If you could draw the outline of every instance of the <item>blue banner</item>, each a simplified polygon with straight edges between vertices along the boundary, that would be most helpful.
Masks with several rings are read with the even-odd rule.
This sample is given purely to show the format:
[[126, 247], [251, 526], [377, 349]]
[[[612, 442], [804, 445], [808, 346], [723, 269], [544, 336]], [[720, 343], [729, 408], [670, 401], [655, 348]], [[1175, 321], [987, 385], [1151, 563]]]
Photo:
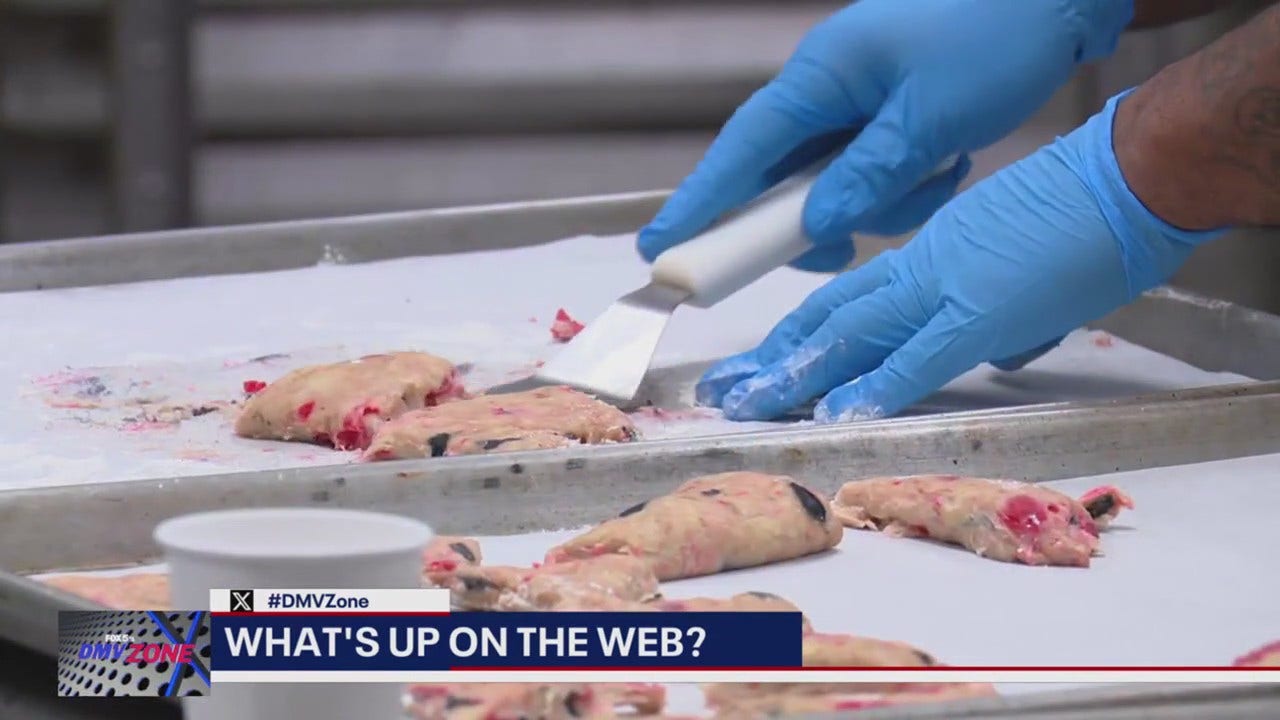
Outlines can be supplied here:
[[432, 615], [312, 614], [214, 614], [211, 634], [213, 671], [430, 670], [509, 668], [595, 668], [638, 667], [658, 669], [691, 668], [799, 668], [802, 663], [802, 622], [800, 613], [762, 612], [611, 613], [601, 612], [504, 613]]

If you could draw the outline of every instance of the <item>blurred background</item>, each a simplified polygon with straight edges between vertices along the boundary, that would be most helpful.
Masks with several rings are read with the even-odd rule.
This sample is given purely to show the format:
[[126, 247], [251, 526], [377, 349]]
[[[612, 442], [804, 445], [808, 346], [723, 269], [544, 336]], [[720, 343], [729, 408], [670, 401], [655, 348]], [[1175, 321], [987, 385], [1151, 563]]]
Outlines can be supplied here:
[[[422, 0], [0, 0], [0, 243], [120, 232], [336, 215], [673, 187], [692, 166], [731, 111], [781, 65], [805, 30], [843, 3], [806, 1], [620, 0], [569, 1]], [[975, 157], [975, 180], [1068, 131], [1102, 106], [1106, 98], [1209, 42], [1267, 2], [1257, 0], [1179, 26], [1127, 35], [1113, 59], [1084, 71], [1016, 135]], [[1280, 312], [1280, 236], [1245, 230], [1202, 250], [1176, 281], [1196, 291]], [[896, 240], [869, 239], [859, 247], [863, 259]]]

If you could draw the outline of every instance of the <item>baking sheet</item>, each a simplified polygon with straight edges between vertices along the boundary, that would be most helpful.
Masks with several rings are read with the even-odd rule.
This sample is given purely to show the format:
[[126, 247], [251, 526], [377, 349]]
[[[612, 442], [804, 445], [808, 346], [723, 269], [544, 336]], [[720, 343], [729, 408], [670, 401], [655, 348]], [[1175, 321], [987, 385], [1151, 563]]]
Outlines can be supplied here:
[[[849, 530], [837, 551], [787, 563], [663, 584], [667, 597], [702, 595], [724, 596], [751, 590], [775, 592], [800, 605], [818, 630], [853, 633], [910, 642], [954, 665], [1184, 665], [1225, 665], [1255, 647], [1280, 637], [1280, 618], [1273, 601], [1280, 593], [1280, 574], [1274, 573], [1274, 534], [1269, 523], [1257, 522], [1251, 509], [1280, 506], [1279, 454], [1048, 482], [1049, 486], [1076, 496], [1098, 484], [1114, 484], [1131, 495], [1137, 505], [1103, 535], [1103, 551], [1090, 568], [1039, 568], [989, 561], [954, 547]], [[541, 560], [546, 550], [578, 530], [480, 538], [486, 563], [524, 565]], [[673, 713], [691, 712], [699, 708], [699, 694], [690, 687], [672, 692]], [[1001, 693], [1023, 693], [1059, 687], [1040, 684], [1001, 685]], [[162, 565], [123, 571], [155, 570]]]
[[[621, 293], [648, 282], [648, 268], [634, 253], [632, 235], [573, 238], [543, 246], [342, 266], [339, 254], [316, 267], [269, 273], [194, 278], [112, 286], [0, 294], [0, 322], [10, 329], [12, 352], [0, 358], [0, 378], [14, 391], [0, 403], [0, 490], [343, 463], [352, 457], [312, 446], [242, 440], [230, 436], [230, 401], [239, 397], [244, 379], [272, 380], [295, 366], [399, 349], [425, 349], [473, 366], [468, 382], [475, 388], [520, 377], [556, 350], [547, 330], [558, 307], [588, 323]], [[1127, 396], [1147, 392], [1243, 382], [1243, 375], [1207, 372], [1104, 334], [1078, 332], [1054, 352], [1012, 375], [981, 366], [953, 383], [916, 411], [933, 412]], [[827, 278], [782, 268], [710, 311], [678, 310], [660, 347], [655, 367], [706, 361], [753, 346], [779, 318]], [[648, 439], [698, 436], [772, 428], [767, 423], [727, 423], [710, 412], [675, 416], [642, 415], [636, 419]]]

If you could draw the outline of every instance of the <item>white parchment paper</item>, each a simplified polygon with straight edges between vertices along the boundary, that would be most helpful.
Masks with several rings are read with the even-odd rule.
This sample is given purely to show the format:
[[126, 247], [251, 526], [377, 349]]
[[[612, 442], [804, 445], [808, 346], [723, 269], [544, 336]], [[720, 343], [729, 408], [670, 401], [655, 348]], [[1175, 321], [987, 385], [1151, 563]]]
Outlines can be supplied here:
[[[632, 236], [574, 238], [525, 249], [409, 259], [358, 265], [328, 265], [282, 272], [172, 280], [107, 287], [0, 294], [0, 325], [6, 329], [7, 347], [0, 355], [0, 489], [104, 482], [350, 462], [353, 457], [314, 446], [242, 440], [231, 436], [232, 411], [223, 404], [240, 396], [244, 380], [271, 381], [297, 366], [395, 350], [422, 349], [477, 367], [467, 382], [479, 387], [518, 378], [556, 351], [548, 330], [558, 308], [588, 323], [621, 295], [648, 282], [648, 268], [635, 253]], [[1108, 336], [1082, 332], [1023, 371], [1008, 375], [983, 366], [960, 378], [927, 404], [933, 409], [975, 409], [1073, 399], [1111, 398], [1145, 392], [1243, 381], [1239, 376], [1206, 372]], [[786, 313], [828, 278], [782, 268], [711, 310], [679, 309], [656, 356], [657, 366], [712, 359], [752, 347]], [[712, 415], [669, 419], [640, 416], [637, 423], [647, 437], [693, 436], [759, 429], [761, 424], [732, 424]], [[173, 423], [173, 413], [205, 412]]]

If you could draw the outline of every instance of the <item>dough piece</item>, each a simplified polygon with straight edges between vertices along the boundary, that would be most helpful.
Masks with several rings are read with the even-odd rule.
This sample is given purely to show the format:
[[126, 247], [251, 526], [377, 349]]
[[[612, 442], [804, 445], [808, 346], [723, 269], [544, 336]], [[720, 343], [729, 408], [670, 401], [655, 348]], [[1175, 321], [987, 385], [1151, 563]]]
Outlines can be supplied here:
[[941, 664], [929, 654], [905, 643], [842, 634], [810, 633], [803, 638], [803, 665], [818, 667], [929, 667]]
[[607, 593], [589, 591], [575, 592], [562, 596], [551, 610], [563, 612], [657, 612], [660, 610], [650, 602], [633, 600], [624, 600]]
[[41, 579], [43, 584], [86, 599], [112, 609], [123, 610], [171, 610], [171, 595], [168, 575], [163, 573], [137, 573], [120, 576], [64, 575]]
[[[577, 593], [560, 601], [553, 609], [560, 611], [658, 612], [801, 612], [798, 607], [786, 600], [775, 595], [759, 592], [746, 592], [727, 598], [717, 598], [699, 597], [683, 599], [667, 599], [659, 596], [643, 601], [622, 600], [603, 593]], [[812, 629], [809, 621], [802, 614], [802, 632], [808, 632]]]
[[[729, 598], [717, 598], [699, 597], [684, 599], [657, 599], [644, 604], [654, 610], [666, 612], [788, 612], [801, 613], [800, 608], [789, 601], [770, 593], [752, 591], [735, 595]], [[802, 630], [807, 633], [811, 631], [811, 625], [808, 619], [802, 615]]]
[[1280, 667], [1280, 641], [1276, 641], [1258, 648], [1235, 660], [1234, 665], [1242, 667]]
[[483, 396], [407, 413], [384, 426], [376, 435], [364, 456], [367, 461], [461, 455], [563, 447], [579, 444], [632, 441], [639, 436], [629, 417], [619, 410], [590, 396], [566, 387], [547, 387], [525, 392]]
[[673, 580], [784, 561], [827, 550], [839, 544], [844, 530], [828, 509], [825, 497], [789, 477], [749, 472], [732, 472], [695, 478], [669, 494], [624, 510], [620, 515], [551, 550], [546, 557], [547, 564], [610, 554], [634, 555], [650, 561], [659, 580]]
[[[1088, 506], [1060, 492], [1035, 484], [944, 475], [874, 478], [846, 483], [837, 494], [832, 506], [835, 515], [848, 527], [878, 529], [900, 536], [925, 537], [965, 547], [979, 555], [997, 560], [1035, 565], [1089, 566], [1091, 557], [1098, 552], [1098, 517], [1108, 523], [1122, 507], [1132, 507], [1132, 500], [1110, 487], [1087, 493]], [[1095, 518], [1089, 510], [1100, 513]]]
[[[939, 666], [939, 662], [930, 655], [908, 644], [843, 634], [807, 633], [803, 639], [802, 664], [807, 667], [879, 667], [894, 668]], [[783, 693], [791, 695], [860, 694], [874, 693], [903, 692], [934, 688], [940, 684], [894, 683], [721, 683], [704, 686], [704, 691], [711, 706], [733, 706], [743, 704], [755, 698]]]
[[453, 684], [422, 684], [409, 686], [411, 716], [424, 720], [574, 720], [618, 717], [620, 709], [624, 714], [649, 716], [660, 712], [665, 705], [665, 690], [662, 686], [636, 683], [578, 684], [492, 683], [457, 683]]
[[997, 695], [993, 685], [982, 683], [955, 683], [951, 684], [919, 685], [912, 690], [901, 692], [877, 692], [856, 684], [846, 684], [846, 691], [815, 694], [802, 691], [801, 685], [791, 685], [793, 689], [747, 695], [728, 704], [714, 705], [715, 711], [714, 718], [726, 720], [755, 720], [872, 709], [915, 704], [953, 702]]
[[632, 602], [650, 599], [658, 593], [658, 581], [644, 560], [623, 556], [607, 556], [573, 562], [529, 568], [497, 566], [459, 568], [450, 582], [454, 605], [465, 610], [529, 611], [566, 609], [570, 606], [607, 603], [601, 596], [615, 600]]
[[405, 412], [465, 397], [458, 370], [450, 361], [425, 353], [399, 352], [366, 356], [353, 361], [307, 367], [292, 371], [259, 391], [248, 400], [235, 426], [236, 435], [249, 438], [309, 442], [330, 445], [339, 450], [364, 449], [381, 425]]
[[425, 549], [423, 555], [424, 570], [423, 579], [430, 586], [445, 587], [459, 567], [479, 565], [483, 560], [480, 546], [477, 540], [470, 538], [450, 536], [436, 536]]
[[571, 317], [562, 307], [556, 312], [555, 319], [550, 329], [553, 341], [560, 343], [566, 343], [571, 340], [583, 330], [585, 326]]
[[1112, 486], [1100, 486], [1086, 492], [1079, 500], [1094, 521], [1099, 530], [1106, 529], [1109, 525], [1118, 515], [1122, 509], [1134, 509], [1134, 504], [1130, 497], [1118, 489]]

